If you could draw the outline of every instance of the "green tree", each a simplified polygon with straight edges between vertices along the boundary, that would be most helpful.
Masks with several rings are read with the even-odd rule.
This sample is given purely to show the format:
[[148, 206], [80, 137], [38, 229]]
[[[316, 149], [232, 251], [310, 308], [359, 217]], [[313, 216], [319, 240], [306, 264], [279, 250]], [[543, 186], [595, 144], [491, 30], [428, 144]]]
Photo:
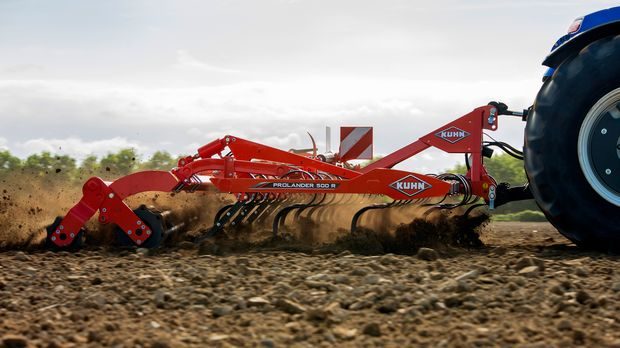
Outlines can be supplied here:
[[[522, 161], [505, 154], [494, 155], [491, 159], [485, 159], [484, 163], [487, 170], [492, 177], [496, 179], [498, 183], [508, 183], [512, 186], [517, 186], [522, 185], [528, 182], [523, 165]], [[509, 203], [498, 208], [495, 212], [500, 214], [513, 213], [528, 210], [538, 210], [536, 203], [532, 200], [526, 200]], [[464, 165], [458, 165], [447, 172], [458, 173], [463, 174], [467, 172], [466, 166]]]
[[24, 169], [30, 172], [38, 175], [47, 174], [53, 169], [53, 158], [50, 152], [43, 152], [39, 154], [33, 154], [27, 157], [24, 163]]
[[75, 171], [77, 167], [76, 164], [76, 160], [70, 156], [66, 155], [58, 156], [58, 154], [55, 158], [54, 168], [54, 172], [68, 175], [72, 175]]
[[49, 152], [44, 152], [28, 156], [24, 163], [24, 169], [36, 175], [41, 175], [55, 173], [66, 175], [73, 173], [76, 168], [76, 160], [67, 155], [53, 155]]
[[93, 175], [98, 172], [99, 172], [100, 168], [99, 166], [98, 159], [95, 155], [89, 155], [82, 161], [79, 168], [81, 173], [81, 174], [88, 175]]
[[0, 172], [7, 172], [17, 170], [21, 167], [22, 163], [20, 159], [12, 155], [8, 150], [3, 150], [5, 151], [0, 151]]
[[160, 170], [169, 170], [177, 166], [177, 160], [171, 156], [168, 152], [162, 151], [157, 151], [152, 155], [150, 159], [143, 163], [143, 169]]
[[109, 153], [101, 159], [100, 164], [101, 170], [108, 172], [114, 175], [124, 175], [128, 174], [137, 169], [139, 162], [137, 159], [138, 157], [137, 153], [135, 149], [127, 148], [129, 149], [123, 149], [115, 153]]
[[[484, 164], [489, 174], [495, 178], [499, 182], [506, 182], [512, 185], [521, 185], [527, 182], [527, 180], [522, 161], [504, 154], [494, 156], [490, 159], [485, 159]], [[448, 171], [450, 172], [463, 174], [467, 172], [467, 168], [463, 163]]]

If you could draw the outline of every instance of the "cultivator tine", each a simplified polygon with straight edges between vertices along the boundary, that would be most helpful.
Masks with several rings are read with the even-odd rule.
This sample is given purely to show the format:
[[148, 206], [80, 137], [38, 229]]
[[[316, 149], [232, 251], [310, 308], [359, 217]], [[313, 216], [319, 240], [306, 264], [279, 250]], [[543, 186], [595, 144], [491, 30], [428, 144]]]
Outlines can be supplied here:
[[245, 202], [241, 201], [238, 201], [230, 206], [224, 207], [218, 211], [219, 218], [215, 221], [213, 226], [209, 230], [204, 237], [200, 238], [199, 237], [199, 241], [219, 235], [223, 231], [224, 227], [244, 206]]
[[261, 214], [265, 212], [274, 201], [275, 203], [275, 199], [271, 199], [269, 198], [269, 194], [265, 194], [260, 202], [257, 202], [256, 205], [255, 209], [251, 210], [247, 216], [246, 221], [246, 223], [251, 224], [258, 219], [261, 215]]
[[245, 219], [250, 215], [251, 211], [255, 208], [258, 203], [256, 200], [257, 195], [253, 195], [250, 199], [244, 202], [243, 207], [237, 215], [230, 224], [231, 226], [235, 226], [240, 225], [243, 221]]
[[277, 199], [269, 199], [264, 202], [259, 204], [257, 208], [253, 210], [249, 217], [248, 216], [247, 222], [251, 224], [255, 222], [260, 225], [262, 225], [264, 221], [267, 217], [271, 215], [271, 211], [275, 210], [282, 203]]
[[[310, 210], [307, 214], [308, 218], [313, 218], [312, 217], [315, 212], [327, 209], [331, 206], [336, 199], [336, 195], [329, 195], [329, 199], [328, 201], [310, 208]], [[318, 213], [317, 216], [316, 221], [320, 222], [321, 221], [321, 217]]]
[[219, 209], [215, 215], [213, 224], [216, 225], [218, 222], [226, 212], [227, 211], [232, 208], [235, 204], [235, 203], [231, 204], [226, 205]]
[[191, 184], [189, 189], [188, 192], [191, 193], [195, 192], [202, 184], [202, 180], [200, 179], [198, 175], [194, 174], [191, 177]]
[[284, 225], [287, 215], [291, 212], [296, 209], [304, 209], [313, 204], [317, 197], [316, 193], [308, 203], [299, 203], [290, 205], [281, 209], [276, 215], [273, 221], [273, 236], [277, 238], [279, 228]]
[[362, 215], [366, 212], [370, 210], [381, 209], [389, 208], [395, 206], [395, 204], [398, 204], [398, 201], [393, 201], [389, 203], [378, 203], [366, 206], [357, 211], [354, 215], [352, 219], [351, 226], [351, 233], [356, 233], [357, 229], [358, 222]]
[[257, 223], [261, 225], [265, 225], [268, 218], [273, 215], [273, 213], [282, 207], [285, 203], [291, 199], [291, 197], [287, 196], [287, 197], [280, 199], [276, 198], [275, 203], [276, 204], [268, 204], [267, 206], [262, 213], [256, 219]]
[[[299, 220], [301, 215], [306, 209], [311, 208], [316, 208], [322, 206], [327, 196], [327, 194], [323, 194], [322, 198], [317, 202], [315, 203], [308, 204], [304, 207], [298, 209], [296, 212], [294, 217], [295, 221]], [[310, 218], [309, 214], [307, 218]]]
[[474, 204], [469, 207], [468, 208], [464, 213], [463, 215], [464, 217], [468, 217], [471, 212], [475, 209], [481, 207], [487, 206], [487, 204], [485, 203], [482, 203], [478, 204]]
[[[362, 195], [350, 195], [348, 196], [341, 196], [335, 199], [331, 206], [334, 207], [347, 207], [361, 204], [360, 199], [364, 199]], [[317, 218], [320, 221], [332, 221], [336, 215], [339, 213], [338, 209], [326, 209], [318, 211]]]
[[449, 208], [447, 208], [439, 206], [433, 206], [424, 212], [422, 216], [423, 219], [427, 219], [432, 213], [444, 210]]
[[[351, 204], [354, 199], [355, 201], [355, 195], [343, 196], [339, 196], [334, 198], [331, 204], [333, 206], [345, 206]], [[329, 220], [333, 214], [337, 212], [333, 209], [321, 209], [317, 214], [317, 220], [320, 221]]]
[[[325, 193], [319, 201], [319, 202], [309, 204], [305, 207], [298, 209], [295, 215], [295, 220], [297, 221], [300, 219], [301, 215], [306, 209], [310, 209], [306, 216], [308, 219], [312, 219], [312, 215], [318, 210], [322, 208], [325, 208], [332, 204], [335, 199], [336, 195], [330, 195]], [[329, 179], [334, 180], [334, 177], [328, 173], [318, 173], [318, 176], [322, 179]], [[318, 218], [317, 221], [321, 221]]]

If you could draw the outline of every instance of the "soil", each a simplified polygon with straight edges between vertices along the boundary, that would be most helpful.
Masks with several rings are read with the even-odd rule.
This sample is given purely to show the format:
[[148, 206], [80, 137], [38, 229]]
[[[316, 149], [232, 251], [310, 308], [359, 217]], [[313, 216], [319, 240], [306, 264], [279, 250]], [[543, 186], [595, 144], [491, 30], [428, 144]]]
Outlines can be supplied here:
[[97, 346], [131, 347], [236, 346], [261, 347], [296, 346], [427, 346], [431, 347], [508, 346], [620, 346], [620, 274], [616, 269], [619, 257], [579, 250], [546, 223], [490, 223], [481, 230], [481, 244], [471, 237], [466, 244], [433, 242], [432, 249], [425, 248], [407, 253], [389, 243], [378, 243], [383, 248], [362, 252], [341, 241], [330, 248], [308, 248], [300, 251], [294, 248], [261, 246], [236, 250], [204, 242], [200, 247], [186, 241], [159, 251], [114, 249], [106, 247], [90, 247], [77, 253], [10, 250], [0, 251], [0, 336], [6, 346], [74, 347]]

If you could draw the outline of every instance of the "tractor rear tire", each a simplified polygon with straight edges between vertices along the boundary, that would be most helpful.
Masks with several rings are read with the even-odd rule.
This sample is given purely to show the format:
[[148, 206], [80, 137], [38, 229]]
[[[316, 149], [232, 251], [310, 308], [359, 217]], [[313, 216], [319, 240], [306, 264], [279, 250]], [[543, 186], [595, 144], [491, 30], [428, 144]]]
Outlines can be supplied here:
[[525, 133], [525, 168], [535, 200], [550, 222], [566, 237], [581, 247], [611, 252], [620, 252], [620, 151], [620, 98], [620, 36], [603, 38], [592, 43], [562, 63], [556, 70], [552, 78], [545, 82], [538, 94], [533, 109], [528, 118]]

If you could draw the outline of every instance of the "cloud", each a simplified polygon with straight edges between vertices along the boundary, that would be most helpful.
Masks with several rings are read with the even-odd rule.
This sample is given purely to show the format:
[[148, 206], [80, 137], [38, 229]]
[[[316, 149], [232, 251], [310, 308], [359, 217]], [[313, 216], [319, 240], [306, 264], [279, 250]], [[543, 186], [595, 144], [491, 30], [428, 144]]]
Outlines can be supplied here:
[[241, 71], [212, 65], [198, 59], [193, 56], [185, 50], [177, 50], [176, 62], [175, 67], [183, 69], [197, 70], [199, 71], [212, 73], [235, 74], [240, 73]]
[[187, 129], [187, 133], [189, 136], [196, 137], [201, 136], [205, 133], [198, 128], [194, 127]]
[[[283, 150], [287, 150], [291, 148], [299, 148], [303, 144], [301, 134], [295, 133], [290, 133], [283, 136], [270, 136], [262, 138], [257, 140], [266, 145], [267, 145], [279, 148]], [[311, 143], [308, 137], [305, 145], [311, 144]]]
[[0, 137], [0, 150], [2, 150], [4, 151], [9, 149], [7, 145], [8, 143], [7, 139], [2, 137]]
[[[4, 144], [21, 157], [40, 151], [62, 152], [79, 157], [92, 153], [101, 155], [125, 147], [135, 147], [141, 152], [165, 150], [174, 154], [190, 154], [203, 144], [228, 134], [284, 149], [310, 147], [307, 130], [314, 135], [320, 150], [324, 148], [324, 126], [332, 126], [332, 149], [338, 149], [338, 126], [374, 126], [375, 153], [389, 153], [414, 141], [421, 136], [489, 101], [495, 96], [510, 96], [503, 100], [516, 109], [529, 106], [540, 81], [474, 81], [467, 83], [455, 81], [370, 80], [323, 77], [279, 82], [255, 81], [213, 86], [151, 88], [118, 84], [88, 83], [80, 81], [38, 80], [0, 80], [0, 118], [3, 122]], [[502, 119], [500, 129], [493, 137], [521, 146], [523, 122]], [[403, 169], [432, 168], [439, 170], [450, 166], [456, 161], [433, 155], [420, 157], [420, 162], [406, 162]]]
[[434, 157], [429, 153], [424, 153], [420, 156], [425, 159], [430, 161], [434, 160]]
[[0, 73], [12, 75], [31, 74], [39, 74], [47, 69], [43, 65], [35, 64], [15, 64], [13, 65], [5, 66], [0, 68]]

